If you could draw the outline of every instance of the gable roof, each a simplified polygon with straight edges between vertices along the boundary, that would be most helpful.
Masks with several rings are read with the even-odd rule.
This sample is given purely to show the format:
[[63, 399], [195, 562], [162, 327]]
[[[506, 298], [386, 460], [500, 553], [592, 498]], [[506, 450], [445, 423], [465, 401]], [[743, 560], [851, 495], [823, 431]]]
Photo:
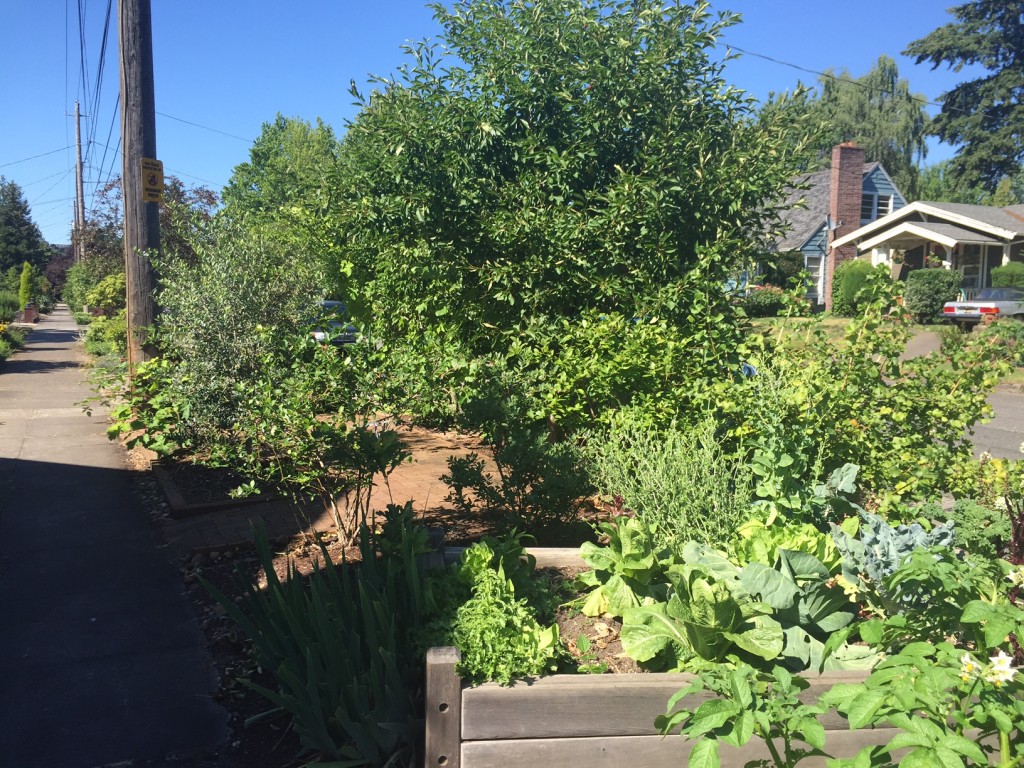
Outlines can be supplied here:
[[908, 205], [835, 240], [831, 247], [838, 247], [851, 243], [857, 243], [860, 250], [864, 250], [885, 241], [890, 234], [896, 234], [895, 229], [909, 218], [917, 215], [941, 220], [928, 222], [933, 225], [943, 222], [962, 228], [968, 228], [982, 232], [1000, 241], [1010, 242], [1024, 237], [1024, 205], [1009, 206], [1004, 208], [970, 204], [917, 201]]
[[[782, 223], [787, 229], [786, 233], [775, 242], [775, 249], [781, 252], [801, 249], [824, 225], [830, 203], [831, 168], [826, 168], [797, 178], [794, 182], [794, 187], [787, 196], [784, 202], [785, 209], [782, 214]], [[866, 178], [877, 169], [885, 170], [878, 161], [863, 164], [862, 179]]]

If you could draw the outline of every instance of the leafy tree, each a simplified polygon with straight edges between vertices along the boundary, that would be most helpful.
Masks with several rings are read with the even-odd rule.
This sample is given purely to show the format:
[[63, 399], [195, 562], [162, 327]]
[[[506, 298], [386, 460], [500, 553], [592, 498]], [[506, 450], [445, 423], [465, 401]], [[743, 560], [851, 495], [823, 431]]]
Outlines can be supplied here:
[[329, 182], [337, 160], [339, 145], [331, 128], [318, 119], [315, 127], [305, 121], [295, 118], [287, 118], [278, 114], [273, 123], [264, 123], [261, 134], [255, 141], [250, 151], [250, 161], [237, 165], [223, 193], [225, 206], [231, 214], [276, 213], [283, 207], [297, 204], [329, 191]]
[[21, 263], [27, 262], [35, 267], [42, 267], [51, 256], [50, 248], [44, 240], [37, 225], [32, 221], [28, 204], [24, 198], [21, 188], [14, 182], [0, 175], [0, 270], [6, 270], [13, 266], [20, 268]]
[[1012, 176], [1019, 170], [1024, 159], [1024, 144], [1019, 140], [1024, 131], [1024, 102], [1021, 98], [1021, 84], [1024, 80], [1024, 0], [972, 0], [949, 9], [955, 20], [909, 44], [904, 54], [915, 58], [917, 63], [930, 62], [933, 69], [944, 63], [957, 72], [965, 66], [980, 65], [990, 73], [959, 84], [942, 96], [943, 108], [930, 127], [930, 132], [945, 142], [960, 146], [950, 166], [950, 172], [958, 183], [967, 187], [982, 186], [991, 192], [1003, 176]]
[[956, 178], [951, 168], [951, 160], [946, 160], [923, 168], [920, 174], [920, 178], [918, 199], [926, 201], [981, 204], [985, 198], [986, 193], [984, 189], [978, 186], [967, 186], [960, 180]]
[[865, 149], [866, 160], [881, 162], [903, 193], [915, 200], [919, 191], [918, 164], [926, 155], [925, 137], [929, 119], [924, 106], [924, 97], [911, 93], [907, 79], [901, 79], [895, 61], [883, 54], [872, 69], [862, 77], [854, 78], [845, 70], [836, 75], [830, 70], [820, 78], [821, 97], [817, 103], [812, 103], [812, 112], [827, 126], [819, 152], [825, 157], [833, 145], [846, 141], [854, 141]]
[[713, 18], [706, 3], [666, 6], [653, 0], [556, 0], [539, 4], [518, 0], [463, 0], [450, 7], [432, 6], [444, 32], [445, 53], [425, 42], [408, 49], [411, 59], [395, 81], [380, 79], [344, 139], [341, 165], [346, 197], [339, 222], [354, 309], [369, 318], [383, 343], [416, 347], [423, 356], [422, 372], [436, 388], [448, 376], [472, 375], [480, 358], [494, 355], [515, 364], [529, 359], [540, 382], [568, 376], [544, 367], [565, 352], [564, 338], [576, 335], [585, 346], [602, 339], [608, 348], [623, 342], [602, 332], [601, 321], [625, 317], [623, 337], [630, 335], [630, 318], [669, 324], [673, 346], [694, 374], [716, 370], [733, 356], [742, 336], [722, 285], [760, 250], [755, 234], [778, 227], [776, 203], [804, 158], [807, 141], [793, 141], [795, 116], [785, 105], [759, 116], [752, 98], [727, 85], [711, 54], [723, 29], [737, 19], [729, 13]]

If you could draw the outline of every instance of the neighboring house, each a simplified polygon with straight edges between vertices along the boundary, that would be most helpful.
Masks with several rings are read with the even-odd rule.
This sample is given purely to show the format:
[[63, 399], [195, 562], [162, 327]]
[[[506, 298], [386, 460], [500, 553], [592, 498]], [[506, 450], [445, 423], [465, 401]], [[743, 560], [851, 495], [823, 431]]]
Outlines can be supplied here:
[[907, 201], [879, 162], [865, 163], [863, 149], [851, 143], [834, 146], [831, 168], [809, 174], [796, 182], [804, 189], [794, 190], [786, 201], [783, 220], [788, 229], [788, 233], [773, 244], [777, 252], [799, 251], [802, 255], [805, 267], [810, 275], [808, 297], [818, 304], [831, 308], [831, 277], [835, 270], [829, 252], [829, 241], [905, 207]]
[[835, 239], [832, 245], [838, 251], [846, 251], [844, 258], [864, 257], [869, 254], [873, 264], [895, 264], [901, 259], [909, 269], [920, 268], [930, 263], [960, 271], [964, 298], [970, 299], [978, 289], [991, 286], [991, 268], [1015, 261], [1024, 261], [1024, 204], [1004, 207], [939, 202], [917, 201], [881, 220], [870, 223]]

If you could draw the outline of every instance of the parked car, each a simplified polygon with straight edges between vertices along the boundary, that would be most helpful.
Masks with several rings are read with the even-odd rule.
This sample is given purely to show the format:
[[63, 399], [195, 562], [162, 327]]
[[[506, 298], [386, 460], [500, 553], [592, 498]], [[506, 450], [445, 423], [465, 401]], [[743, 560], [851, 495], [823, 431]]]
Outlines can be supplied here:
[[986, 317], [1011, 317], [1024, 320], [1024, 289], [1007, 287], [981, 289], [977, 295], [970, 300], [949, 302], [944, 304], [943, 313], [945, 318], [968, 328], [972, 327]]
[[354, 343], [357, 337], [358, 329], [346, 320], [347, 307], [343, 301], [325, 300], [321, 303], [321, 312], [311, 333], [317, 341], [325, 343], [329, 342], [336, 346]]

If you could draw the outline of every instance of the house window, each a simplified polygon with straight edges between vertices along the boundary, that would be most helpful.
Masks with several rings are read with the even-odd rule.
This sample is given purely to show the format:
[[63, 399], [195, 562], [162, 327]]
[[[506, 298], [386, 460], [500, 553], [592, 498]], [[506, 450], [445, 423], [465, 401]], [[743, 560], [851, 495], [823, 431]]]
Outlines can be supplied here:
[[874, 193], [865, 193], [862, 195], [861, 212], [861, 225], [869, 223], [891, 212], [892, 210], [892, 195], [881, 195]]

